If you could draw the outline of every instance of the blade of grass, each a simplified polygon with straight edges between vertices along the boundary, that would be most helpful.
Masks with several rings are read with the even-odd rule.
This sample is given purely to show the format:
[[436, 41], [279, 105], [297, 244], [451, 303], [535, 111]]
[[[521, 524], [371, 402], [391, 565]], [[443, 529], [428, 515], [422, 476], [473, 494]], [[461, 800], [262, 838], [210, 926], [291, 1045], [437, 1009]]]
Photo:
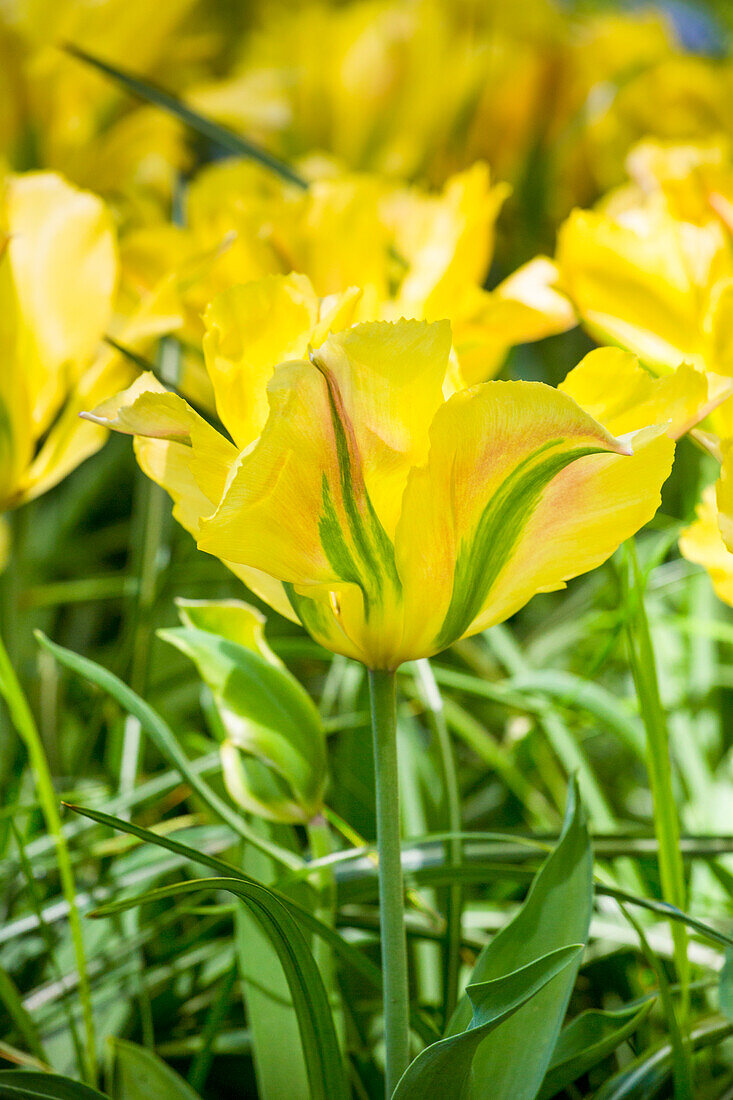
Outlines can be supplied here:
[[205, 138], [231, 153], [253, 160], [277, 174], [285, 181], [303, 189], [307, 187], [307, 182], [285, 162], [241, 135], [195, 111], [175, 96], [151, 82], [97, 58], [71, 43], [67, 43], [65, 49], [72, 56], [106, 74], [135, 96], [160, 108], [175, 117]]
[[239, 836], [268, 855], [279, 863], [294, 869], [302, 865], [302, 860], [290, 852], [258, 836], [234, 810], [222, 799], [215, 792], [191, 766], [191, 762], [181, 748], [172, 730], [156, 712], [111, 672], [96, 663], [52, 642], [38, 631], [36, 636], [40, 645], [47, 649], [64, 665], [109, 693], [132, 715], [137, 718], [151, 737], [159, 751], [178, 771], [205, 804]]
[[[587, 760], [568, 729], [549, 705], [544, 703], [538, 716], [539, 723], [568, 776], [577, 775], [583, 802], [586, 807], [591, 823], [605, 830], [612, 829], [615, 824], [615, 819], [608, 802]], [[527, 662], [508, 628], [503, 624], [493, 628], [486, 636], [496, 656], [512, 676], [521, 676], [530, 670]]]
[[664, 968], [651, 948], [640, 924], [620, 901], [619, 906], [626, 919], [632, 926], [638, 935], [641, 947], [648, 964], [657, 976], [660, 999], [669, 1032], [672, 1049], [675, 1100], [694, 1100], [694, 1087], [692, 1075], [692, 1063], [690, 1053], [678, 1022], [669, 984]]
[[22, 1039], [30, 1053], [41, 1062], [46, 1062], [46, 1057], [36, 1024], [24, 1007], [22, 999], [14, 982], [6, 970], [0, 966], [0, 998], [18, 1034]]
[[75, 883], [69, 852], [62, 831], [57, 799], [38, 730], [0, 635], [0, 692], [6, 701], [13, 723], [27, 750], [32, 771], [47, 828], [55, 841], [58, 870], [63, 894], [68, 906], [68, 917], [79, 981], [79, 996], [81, 1001], [85, 1035], [84, 1061], [80, 1069], [89, 1083], [95, 1083], [97, 1072], [95, 1027], [81, 923], [75, 899]]
[[201, 1092], [206, 1083], [213, 1059], [216, 1040], [221, 1030], [229, 1005], [229, 1001], [237, 979], [238, 969], [235, 962], [226, 974], [217, 997], [208, 1014], [201, 1033], [201, 1046], [192, 1062], [187, 1081], [196, 1092]]
[[[633, 538], [626, 543], [628, 569], [625, 575], [625, 605], [628, 610], [627, 633], [630, 662], [647, 736], [647, 769], [653, 802], [655, 830], [659, 845], [659, 869], [664, 900], [679, 910], [685, 910], [686, 898], [684, 867], [680, 849], [680, 829], [674, 792], [669, 733], [666, 716], [660, 696], [655, 657], [643, 595], [643, 583]], [[687, 930], [677, 922], [672, 927], [678, 976], [683, 989], [689, 983], [690, 971], [687, 953]], [[686, 999], [683, 993], [683, 1020]]]
[[[32, 910], [35, 916], [47, 952], [51, 970], [57, 982], [63, 983], [63, 977], [56, 953], [53, 937], [43, 914], [42, 904], [37, 892], [32, 868], [28, 859], [23, 840], [15, 823], [11, 822], [12, 831], [18, 850], [21, 868], [25, 879]], [[64, 997], [63, 1006], [78, 1067], [82, 1067], [83, 1063], [82, 1047], [77, 1025], [72, 1008]]]

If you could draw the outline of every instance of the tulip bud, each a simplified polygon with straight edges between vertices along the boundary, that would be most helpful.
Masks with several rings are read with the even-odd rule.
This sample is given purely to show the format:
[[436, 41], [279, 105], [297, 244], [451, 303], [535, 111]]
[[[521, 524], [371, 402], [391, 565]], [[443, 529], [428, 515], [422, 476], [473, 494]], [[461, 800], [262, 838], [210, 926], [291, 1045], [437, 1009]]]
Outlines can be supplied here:
[[221, 746], [223, 777], [230, 796], [243, 810], [280, 823], [306, 823], [321, 809], [326, 780], [325, 736], [318, 711], [301, 685], [271, 650], [264, 639], [264, 616], [250, 605], [237, 601], [178, 601], [183, 627], [160, 631], [160, 635], [192, 659], [212, 693], [226, 734]]

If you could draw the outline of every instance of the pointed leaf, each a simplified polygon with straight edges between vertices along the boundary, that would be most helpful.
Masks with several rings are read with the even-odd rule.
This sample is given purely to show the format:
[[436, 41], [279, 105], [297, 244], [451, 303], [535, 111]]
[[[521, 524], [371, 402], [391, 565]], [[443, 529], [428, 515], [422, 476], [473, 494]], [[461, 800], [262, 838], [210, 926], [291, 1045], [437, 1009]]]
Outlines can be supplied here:
[[113, 1100], [149, 1100], [154, 1097], [158, 1100], [199, 1100], [198, 1094], [176, 1073], [151, 1051], [128, 1041], [111, 1039], [113, 1054], [113, 1077], [112, 1094]]
[[[587, 940], [592, 908], [592, 859], [589, 837], [577, 796], [577, 785], [573, 780], [569, 792], [565, 823], [557, 846], [538, 872], [526, 901], [516, 916], [481, 953], [474, 969], [472, 980], [482, 982], [506, 973], [510, 968], [527, 964], [559, 948]], [[483, 1042], [475, 1057], [469, 1098], [484, 1097], [489, 1087], [493, 1100], [534, 1100], [551, 1059], [580, 962], [579, 956], [574, 965], [568, 967]], [[454, 1015], [449, 1031], [453, 1034], [468, 1027], [470, 1008], [465, 997]]]
[[[278, 954], [292, 997], [308, 1072], [312, 1100], [348, 1100], [349, 1092], [330, 1008], [319, 970], [298, 923], [285, 905], [268, 889], [255, 882], [232, 878], [211, 878], [182, 883], [149, 892], [145, 898], [156, 900], [199, 891], [225, 890], [239, 898], [257, 920]], [[130, 907], [129, 900], [103, 906], [93, 914], [99, 917], [110, 915]], [[132, 904], [139, 904], [140, 899], [134, 899]]]
[[160, 108], [177, 118], [207, 139], [236, 155], [254, 160], [271, 170], [288, 182], [304, 189], [308, 184], [289, 165], [244, 137], [195, 111], [169, 92], [144, 79], [101, 60], [72, 44], [67, 44], [66, 49], [68, 53], [111, 77], [137, 97]]
[[402, 1077], [393, 1095], [393, 1100], [441, 1100], [449, 1095], [458, 1099], [465, 1096], [473, 1060], [477, 1049], [484, 1038], [515, 1013], [573, 961], [581, 956], [584, 945], [572, 945], [552, 952], [528, 965], [499, 978], [469, 986], [467, 992], [473, 1007], [473, 1016], [466, 1030], [434, 1043], [421, 1052]]
[[651, 999], [640, 1006], [637, 1004], [613, 1011], [590, 1010], [579, 1015], [562, 1031], [557, 1043], [548, 1072], [536, 1100], [548, 1100], [609, 1055], [636, 1030], [652, 1008], [655, 1000]]

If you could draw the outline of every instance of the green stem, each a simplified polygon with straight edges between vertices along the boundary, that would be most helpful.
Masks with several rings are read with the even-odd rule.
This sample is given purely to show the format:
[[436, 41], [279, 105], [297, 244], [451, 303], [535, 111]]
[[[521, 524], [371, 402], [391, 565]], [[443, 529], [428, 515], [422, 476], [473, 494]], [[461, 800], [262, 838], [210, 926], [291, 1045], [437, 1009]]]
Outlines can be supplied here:
[[[663, 899], [680, 910], [685, 910], [686, 894], [683, 859], [681, 853], [679, 822], [673, 782], [669, 733], [666, 716], [660, 695], [654, 651], [643, 599], [643, 583], [633, 539], [627, 543], [631, 585], [628, 595], [629, 618], [628, 636], [631, 667], [647, 736], [646, 755], [648, 776], [653, 802], [655, 832], [659, 847], [659, 867]], [[683, 989], [682, 1014], [684, 1019], [690, 973], [687, 931], [679, 922], [673, 922], [671, 928], [680, 983]]]
[[[441, 763], [446, 804], [446, 828], [452, 834], [460, 834], [462, 826], [460, 791], [452, 743], [445, 716], [442, 697], [428, 659], [416, 661], [415, 666], [422, 696], [431, 717]], [[446, 923], [443, 980], [445, 1023], [449, 1021], [457, 1004], [460, 973], [462, 926], [463, 891], [460, 882], [452, 882], [448, 888], [446, 902]], [[458, 868], [462, 860], [462, 842], [459, 835], [453, 835], [448, 842], [448, 856], [451, 867]]]
[[377, 841], [379, 857], [379, 897], [385, 1031], [386, 1095], [390, 1097], [409, 1062], [409, 1003], [403, 886], [400, 843], [399, 792], [396, 726], [395, 676], [392, 672], [369, 670], [369, 679], [375, 766]]
[[80, 918], [75, 899], [75, 884], [69, 851], [63, 835], [56, 794], [39, 734], [29, 707], [21, 688], [0, 635], [0, 691], [6, 702], [12, 720], [27, 750], [41, 806], [49, 832], [54, 838], [62, 891], [68, 906], [68, 917], [79, 980], [79, 991], [85, 1030], [85, 1075], [90, 1082], [96, 1081], [96, 1045], [93, 1013]]

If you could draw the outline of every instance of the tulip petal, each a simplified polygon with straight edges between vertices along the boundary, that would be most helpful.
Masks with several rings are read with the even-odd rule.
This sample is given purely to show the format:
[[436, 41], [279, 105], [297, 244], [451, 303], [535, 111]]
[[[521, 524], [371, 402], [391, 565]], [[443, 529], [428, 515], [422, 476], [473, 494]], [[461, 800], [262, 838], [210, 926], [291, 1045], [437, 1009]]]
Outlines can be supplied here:
[[211, 514], [221, 497], [232, 465], [237, 457], [236, 448], [213, 428], [180, 397], [166, 390], [151, 373], [144, 373], [126, 390], [101, 404], [92, 412], [83, 414], [84, 418], [105, 427], [136, 436], [136, 453], [145, 473], [167, 490], [175, 501], [174, 514], [184, 526], [195, 534], [203, 516]]
[[[188, 406], [180, 397], [167, 391], [150, 373], [141, 375], [128, 390], [105, 402], [91, 413], [84, 413], [84, 418], [104, 427], [135, 435], [135, 450], [138, 461], [145, 474], [167, 491], [174, 501], [173, 513], [178, 522], [197, 539], [202, 520], [213, 513], [221, 498], [229, 475], [237, 456], [236, 448]], [[257, 595], [286, 618], [297, 619], [281, 583], [266, 573], [225, 559], [225, 564]]]
[[550, 484], [526, 526], [505, 571], [498, 581], [488, 603], [472, 626], [472, 633], [504, 620], [526, 603], [535, 593], [563, 588], [566, 581], [599, 566], [626, 540], [651, 519], [659, 507], [661, 487], [671, 471], [675, 445], [662, 426], [652, 426], [632, 436], [633, 454], [627, 457], [609, 454], [587, 456], [562, 471]]
[[342, 416], [352, 424], [367, 490], [380, 521], [390, 537], [395, 529], [410, 467], [423, 464], [428, 454], [430, 424], [443, 399], [443, 387], [451, 344], [450, 324], [446, 321], [432, 323], [402, 320], [395, 323], [378, 322], [361, 325], [331, 337], [314, 355], [314, 363], [324, 372], [343, 406]]
[[719, 598], [729, 605], [733, 607], [733, 554], [726, 546], [721, 533], [714, 485], [709, 487], [704, 491], [702, 499], [696, 510], [696, 520], [680, 534], [679, 547], [682, 555], [689, 561], [704, 567], [708, 572], [715, 591]]
[[344, 582], [372, 590], [384, 569], [394, 574], [394, 565], [390, 563], [391, 547], [376, 516], [366, 489], [351, 424], [332, 402], [332, 393], [323, 374], [309, 362], [299, 361], [280, 365], [268, 386], [270, 416], [258, 442], [239, 456], [216, 514], [202, 524], [199, 546], [219, 556], [266, 571], [290, 584], [338, 586]]
[[474, 298], [475, 306], [469, 315], [451, 312], [455, 347], [464, 383], [469, 385], [488, 380], [500, 370], [511, 347], [545, 338], [568, 330], [577, 324], [576, 314], [568, 298], [557, 289], [559, 274], [556, 265], [546, 257], [539, 256], [518, 269], [491, 292], [483, 291]]
[[[527, 542], [525, 534], [557, 478], [599, 452], [614, 452], [614, 462], [629, 450], [565, 395], [543, 384], [524, 382], [489, 382], [454, 395], [437, 413], [431, 429], [431, 446], [427, 465], [413, 471], [407, 486], [396, 538], [397, 565], [405, 588], [405, 620], [408, 632], [419, 632], [420, 637], [406, 637], [406, 652], [436, 652], [471, 630], [473, 623], [494, 605], [496, 589], [517, 553]], [[533, 547], [539, 560], [548, 551], [543, 545]], [[430, 615], [425, 611], [425, 593], [430, 592]], [[583, 520], [581, 515], [570, 513], [568, 522]]]
[[666, 424], [670, 438], [678, 439], [702, 420], [733, 393], [733, 381], [708, 375], [684, 363], [671, 374], [657, 380], [645, 370], [633, 354], [614, 348], [600, 348], [592, 351], [568, 375], [558, 388], [574, 399], [580, 406], [617, 436], [636, 431], [649, 424]]
[[102, 201], [89, 193], [78, 190], [53, 173], [30, 173], [9, 178], [6, 191], [7, 219], [12, 231], [8, 251], [18, 305], [27, 343], [24, 366], [29, 378], [29, 392], [33, 395], [32, 414], [36, 432], [43, 431], [60, 404], [68, 379], [61, 370], [78, 375], [97, 347], [109, 318], [117, 274], [117, 257], [111, 218]]
[[226, 290], [218, 295], [209, 306], [204, 317], [206, 332], [203, 344], [207, 370], [214, 388], [218, 415], [240, 448], [247, 446], [259, 435], [267, 418], [267, 402], [266, 385], [278, 363], [303, 357], [318, 319], [318, 299], [308, 279], [302, 275], [292, 274], [287, 276], [274, 275]]
[[668, 370], [685, 361], [714, 370], [721, 369], [705, 359], [707, 349], [703, 329], [707, 287], [711, 285], [720, 254], [726, 248], [721, 228], [713, 223], [701, 227], [678, 222], [656, 206], [634, 210], [624, 224], [601, 213], [575, 211], [560, 230], [558, 241], [558, 257], [563, 289], [569, 294], [587, 327], [604, 341], [616, 343], [632, 351], [655, 370]]

